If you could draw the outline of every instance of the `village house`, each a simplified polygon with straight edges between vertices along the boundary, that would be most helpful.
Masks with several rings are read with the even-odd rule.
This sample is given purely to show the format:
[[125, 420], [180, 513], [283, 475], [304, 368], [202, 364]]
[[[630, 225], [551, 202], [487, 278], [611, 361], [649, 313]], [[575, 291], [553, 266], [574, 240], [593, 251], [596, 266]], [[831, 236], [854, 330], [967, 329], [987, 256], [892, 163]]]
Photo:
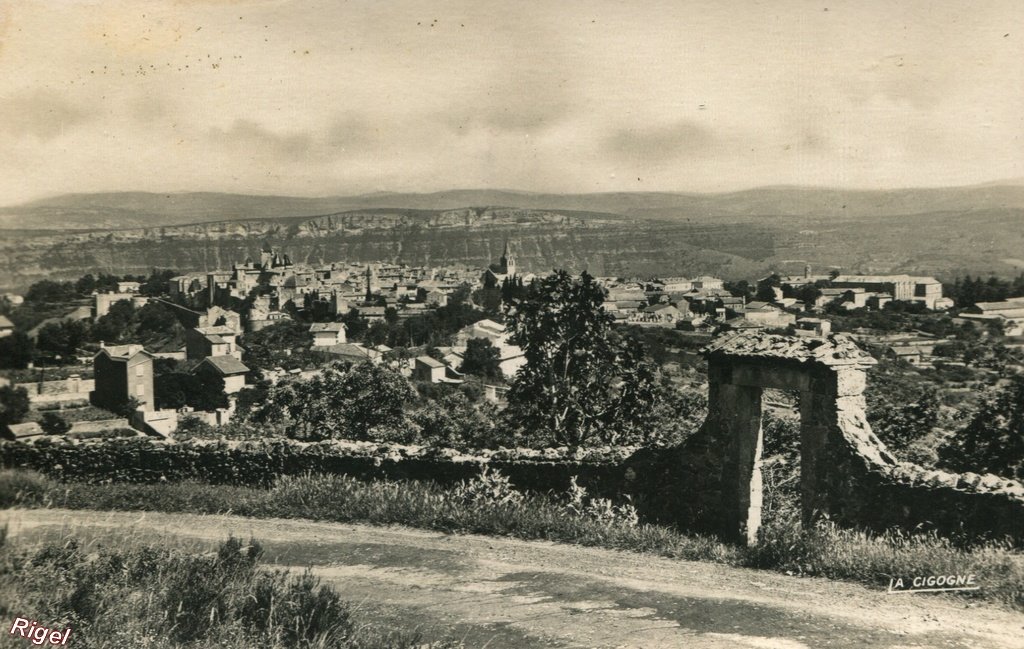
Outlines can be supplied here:
[[240, 335], [243, 331], [241, 314], [235, 311], [227, 309], [215, 305], [207, 308], [205, 312], [199, 316], [197, 326], [201, 327], [218, 326], [224, 326], [229, 328], [236, 333]]
[[379, 351], [375, 349], [366, 347], [357, 343], [341, 343], [323, 347], [317, 347], [316, 351], [329, 355], [334, 360], [338, 360], [353, 363], [357, 363], [369, 361], [375, 364], [381, 363], [383, 359], [383, 354]]
[[233, 395], [245, 387], [245, 375], [251, 370], [235, 357], [227, 355], [205, 357], [191, 372], [197, 375], [208, 373], [224, 379], [224, 394]]
[[699, 276], [691, 281], [693, 290], [703, 291], [716, 290], [724, 290], [724, 281], [721, 279], [709, 276]]
[[783, 310], [772, 304], [759, 301], [751, 301], [744, 306], [742, 310], [737, 315], [752, 323], [771, 328], [782, 328], [796, 323], [796, 316]]
[[412, 365], [410, 378], [417, 381], [436, 383], [442, 383], [457, 384], [463, 382], [463, 375], [456, 370], [445, 363], [429, 356], [424, 355], [412, 359]]
[[125, 408], [130, 399], [135, 399], [142, 410], [153, 410], [154, 403], [153, 355], [143, 349], [142, 345], [134, 344], [115, 346], [106, 346], [101, 343], [101, 349], [93, 358], [94, 381], [94, 389], [90, 394], [90, 404], [118, 413]]
[[0, 313], [0, 338], [8, 336], [14, 333], [15, 327], [14, 323], [8, 318]]
[[227, 326], [220, 325], [208, 327], [199, 327], [186, 330], [186, 357], [190, 360], [200, 360], [208, 357], [223, 356], [231, 356], [241, 359], [241, 350], [236, 343], [237, 333]]
[[328, 323], [313, 323], [310, 327], [310, 332], [313, 337], [313, 347], [325, 347], [346, 342], [346, 329], [344, 324], [339, 322], [330, 322]]
[[796, 320], [794, 331], [794, 335], [816, 337], [825, 337], [831, 333], [831, 321], [816, 318], [804, 317]]

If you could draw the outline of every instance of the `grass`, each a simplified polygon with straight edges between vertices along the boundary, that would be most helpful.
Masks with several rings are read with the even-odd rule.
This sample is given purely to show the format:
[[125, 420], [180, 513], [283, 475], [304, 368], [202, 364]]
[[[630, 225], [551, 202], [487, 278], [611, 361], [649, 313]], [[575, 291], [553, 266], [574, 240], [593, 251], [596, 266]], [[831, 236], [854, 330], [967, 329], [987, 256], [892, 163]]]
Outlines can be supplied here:
[[56, 507], [104, 510], [139, 510], [210, 514], [227, 513], [260, 518], [279, 517], [385, 525], [398, 524], [447, 532], [473, 533], [547, 540], [630, 551], [859, 582], [876, 587], [887, 587], [890, 578], [974, 573], [982, 590], [958, 594], [1024, 611], [1024, 556], [1009, 545], [991, 542], [964, 547], [936, 535], [894, 533], [874, 534], [844, 529], [828, 522], [806, 531], [791, 517], [780, 516], [764, 525], [760, 545], [748, 548], [723, 543], [712, 537], [687, 535], [669, 527], [635, 523], [629, 512], [601, 500], [570, 493], [560, 497], [520, 494], [492, 474], [451, 490], [420, 482], [364, 482], [338, 475], [312, 475], [282, 478], [270, 489], [208, 485], [203, 483], [129, 484], [61, 484], [35, 473], [18, 470], [0, 472], [0, 507]]
[[229, 538], [213, 553], [193, 553], [121, 538], [114, 549], [96, 542], [84, 543], [73, 537], [32, 547], [9, 543], [4, 529], [0, 529], [0, 615], [6, 620], [24, 616], [55, 630], [71, 629], [70, 646], [94, 649], [145, 647], [156, 649], [179, 647], [241, 649], [407, 649], [427, 647], [455, 649], [460, 643], [425, 644], [418, 632], [386, 631], [357, 622], [357, 615], [334, 588], [324, 585], [308, 571], [301, 574], [261, 568], [261, 544]]

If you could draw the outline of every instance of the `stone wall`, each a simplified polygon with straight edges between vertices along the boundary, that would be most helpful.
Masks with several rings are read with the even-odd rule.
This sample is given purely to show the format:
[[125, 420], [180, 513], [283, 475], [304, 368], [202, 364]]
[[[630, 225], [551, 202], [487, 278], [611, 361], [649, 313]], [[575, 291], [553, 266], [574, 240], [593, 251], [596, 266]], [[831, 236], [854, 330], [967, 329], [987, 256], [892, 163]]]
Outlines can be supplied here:
[[178, 442], [147, 439], [88, 441], [46, 440], [0, 443], [0, 464], [5, 467], [29, 467], [69, 480], [146, 482], [193, 479], [224, 484], [268, 485], [278, 476], [314, 472], [343, 473], [362, 479], [411, 479], [450, 484], [476, 476], [485, 464], [503, 472], [520, 490], [564, 492], [573, 476], [594, 495], [621, 501], [629, 495], [644, 520], [671, 524], [747, 543], [756, 543], [761, 516], [760, 456], [764, 440], [761, 425], [762, 389], [775, 388], [799, 392], [801, 417], [801, 491], [804, 522], [808, 525], [824, 515], [844, 525], [873, 529], [935, 530], [945, 534], [1008, 537], [1024, 543], [1024, 485], [992, 475], [952, 474], [898, 462], [872, 432], [865, 415], [865, 364], [871, 360], [848, 339], [836, 336], [818, 339], [742, 333], [721, 338], [706, 349], [710, 377], [708, 415], [703, 427], [683, 445], [675, 449], [505, 450], [464, 453], [446, 449], [336, 441], [311, 444], [284, 440], [269, 442]]
[[[709, 414], [701, 430], [678, 451], [675, 483], [681, 497], [677, 521], [747, 543], [756, 543], [761, 517], [760, 455], [764, 437], [761, 428], [761, 393], [766, 387], [794, 391], [800, 394], [801, 438], [801, 503], [805, 525], [825, 516], [846, 525], [878, 530], [893, 527], [934, 530], [947, 534], [1010, 536], [1018, 540], [1024, 539], [1024, 485], [994, 476], [960, 475], [928, 470], [896, 460], [872, 431], [865, 414], [866, 367], [875, 361], [848, 338], [839, 335], [811, 338], [755, 333], [738, 333], [718, 339], [704, 351], [709, 363]], [[671, 466], [651, 472], [663, 479], [673, 470]]]

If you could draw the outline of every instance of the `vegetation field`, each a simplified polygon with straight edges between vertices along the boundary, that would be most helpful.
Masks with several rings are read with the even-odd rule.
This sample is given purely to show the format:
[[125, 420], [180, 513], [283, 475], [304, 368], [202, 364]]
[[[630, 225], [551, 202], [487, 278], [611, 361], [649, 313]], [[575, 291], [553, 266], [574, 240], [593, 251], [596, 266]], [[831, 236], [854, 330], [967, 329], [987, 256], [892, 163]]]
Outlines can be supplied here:
[[762, 528], [759, 546], [747, 548], [726, 544], [710, 537], [688, 535], [668, 527], [639, 523], [632, 507], [589, 496], [577, 486], [562, 494], [525, 494], [515, 490], [502, 476], [491, 473], [448, 489], [424, 482], [363, 482], [343, 476], [313, 475], [280, 478], [270, 489], [211, 485], [193, 482], [148, 485], [60, 483], [27, 471], [0, 471], [0, 506], [203, 513], [228, 513], [259, 518], [293, 518], [386, 525], [397, 524], [452, 533], [475, 533], [555, 541], [779, 571], [791, 574], [827, 577], [885, 587], [892, 577], [974, 573], [983, 589], [958, 595], [1024, 611], [1024, 556], [1006, 544], [995, 542], [967, 545], [933, 535], [896, 533], [874, 534], [842, 529], [827, 521], [810, 530], [802, 530], [792, 513], [783, 509]]

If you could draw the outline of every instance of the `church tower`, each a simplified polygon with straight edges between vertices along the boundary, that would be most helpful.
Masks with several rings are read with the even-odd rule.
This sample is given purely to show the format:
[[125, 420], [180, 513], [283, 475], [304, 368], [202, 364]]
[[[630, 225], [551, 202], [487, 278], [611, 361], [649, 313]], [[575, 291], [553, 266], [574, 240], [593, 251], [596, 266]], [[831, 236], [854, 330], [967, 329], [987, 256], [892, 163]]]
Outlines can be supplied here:
[[508, 241], [506, 240], [502, 257], [500, 259], [500, 263], [502, 274], [510, 276], [516, 275], [516, 262], [510, 251]]
[[274, 253], [268, 241], [264, 241], [261, 251], [260, 258], [260, 267], [263, 269], [269, 269], [272, 264]]
[[367, 264], [365, 273], [366, 293], [366, 302], [373, 302], [373, 295], [376, 282], [376, 278], [371, 265]]

